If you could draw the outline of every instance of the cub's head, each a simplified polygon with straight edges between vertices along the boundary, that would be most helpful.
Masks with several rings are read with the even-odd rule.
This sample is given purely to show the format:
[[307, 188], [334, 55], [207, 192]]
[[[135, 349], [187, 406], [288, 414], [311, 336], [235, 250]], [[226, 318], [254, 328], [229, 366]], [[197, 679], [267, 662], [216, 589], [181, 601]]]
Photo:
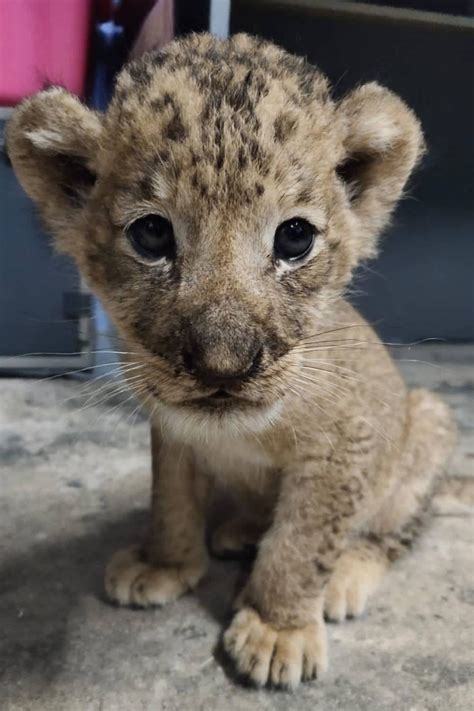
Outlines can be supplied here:
[[27, 100], [16, 110], [7, 130], [7, 147], [19, 180], [38, 206], [60, 249], [73, 256], [93, 290], [101, 297], [139, 368], [134, 381], [167, 415], [202, 424], [257, 428], [266, 426], [299, 367], [292, 348], [330, 321], [331, 305], [347, 284], [358, 261], [374, 254], [377, 235], [384, 226], [422, 149], [422, 134], [416, 117], [400, 99], [375, 83], [361, 86], [339, 102], [332, 101], [326, 80], [314, 67], [270, 44], [241, 34], [225, 42], [204, 34], [180, 40], [129, 65], [121, 73], [107, 114], [94, 113], [61, 88], [49, 89]]

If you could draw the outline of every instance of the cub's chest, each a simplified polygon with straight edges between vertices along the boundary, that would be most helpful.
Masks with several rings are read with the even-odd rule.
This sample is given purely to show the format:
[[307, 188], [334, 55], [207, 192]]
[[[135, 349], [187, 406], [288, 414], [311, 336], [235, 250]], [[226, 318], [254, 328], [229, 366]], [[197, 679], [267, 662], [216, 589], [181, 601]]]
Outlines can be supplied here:
[[275, 464], [259, 443], [250, 441], [246, 439], [221, 437], [208, 442], [193, 446], [197, 466], [205, 473], [211, 476], [223, 485], [242, 485], [257, 489], [265, 488], [265, 482], [276, 469]]

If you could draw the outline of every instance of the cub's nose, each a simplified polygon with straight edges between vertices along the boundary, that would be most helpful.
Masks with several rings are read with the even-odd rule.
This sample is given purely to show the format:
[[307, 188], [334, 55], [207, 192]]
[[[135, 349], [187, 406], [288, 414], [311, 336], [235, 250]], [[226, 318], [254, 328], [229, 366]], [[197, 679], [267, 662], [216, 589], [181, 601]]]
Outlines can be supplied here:
[[237, 352], [226, 353], [216, 344], [215, 348], [204, 348], [198, 344], [190, 342], [182, 351], [182, 362], [187, 372], [195, 377], [205, 387], [225, 388], [255, 374], [260, 367], [263, 351], [261, 344], [256, 341], [246, 347], [242, 345]]

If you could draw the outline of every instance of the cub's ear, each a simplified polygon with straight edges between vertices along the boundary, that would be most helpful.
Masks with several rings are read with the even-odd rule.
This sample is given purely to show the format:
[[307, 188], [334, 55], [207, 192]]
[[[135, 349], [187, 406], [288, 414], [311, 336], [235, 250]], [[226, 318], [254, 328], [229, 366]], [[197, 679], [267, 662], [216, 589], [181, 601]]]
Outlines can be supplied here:
[[86, 107], [76, 98], [64, 90], [54, 87], [23, 101], [15, 110], [7, 125], [6, 134], [6, 148], [16, 174], [25, 190], [39, 207], [47, 226], [57, 233], [68, 223], [74, 222], [82, 208], [96, 180], [96, 162], [102, 128], [100, 116]]
[[[369, 235], [375, 236], [386, 223], [401, 193], [412, 170], [424, 152], [424, 141], [420, 123], [411, 109], [396, 95], [376, 83], [369, 83], [353, 91], [340, 102], [338, 110], [346, 129], [345, 148], [346, 155], [337, 168], [337, 173], [346, 186], [353, 209], [360, 221], [362, 229]], [[368, 244], [369, 239], [366, 244], [368, 257], [374, 248]]]

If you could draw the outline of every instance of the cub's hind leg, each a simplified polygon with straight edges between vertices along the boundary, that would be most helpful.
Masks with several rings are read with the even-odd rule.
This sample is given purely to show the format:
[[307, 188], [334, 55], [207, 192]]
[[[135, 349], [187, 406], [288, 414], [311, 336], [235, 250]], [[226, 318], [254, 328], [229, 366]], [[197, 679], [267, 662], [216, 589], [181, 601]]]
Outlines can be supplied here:
[[336, 564], [325, 591], [325, 615], [328, 620], [339, 623], [347, 618], [358, 617], [365, 611], [368, 601], [377, 590], [389, 566], [410, 549], [423, 527], [428, 511], [426, 507], [421, 510], [396, 532], [388, 532], [382, 535], [372, 532], [362, 536], [343, 552]]
[[363, 613], [369, 598], [378, 588], [385, 572], [388, 567], [388, 560], [384, 552], [379, 545], [368, 540], [361, 539], [347, 549], [339, 558], [331, 575], [325, 591], [325, 615], [328, 620], [339, 623], [349, 617], [356, 617]]
[[435, 395], [423, 390], [413, 390], [408, 395], [407, 423], [401, 458], [397, 465], [401, 472], [395, 489], [369, 524], [369, 532], [350, 545], [338, 560], [325, 591], [325, 613], [328, 620], [339, 621], [362, 614], [369, 598], [378, 588], [385, 572], [391, 563], [398, 559], [410, 547], [421, 530], [429, 512], [431, 495], [435, 483], [442, 471], [454, 442], [454, 430], [449, 409]]

